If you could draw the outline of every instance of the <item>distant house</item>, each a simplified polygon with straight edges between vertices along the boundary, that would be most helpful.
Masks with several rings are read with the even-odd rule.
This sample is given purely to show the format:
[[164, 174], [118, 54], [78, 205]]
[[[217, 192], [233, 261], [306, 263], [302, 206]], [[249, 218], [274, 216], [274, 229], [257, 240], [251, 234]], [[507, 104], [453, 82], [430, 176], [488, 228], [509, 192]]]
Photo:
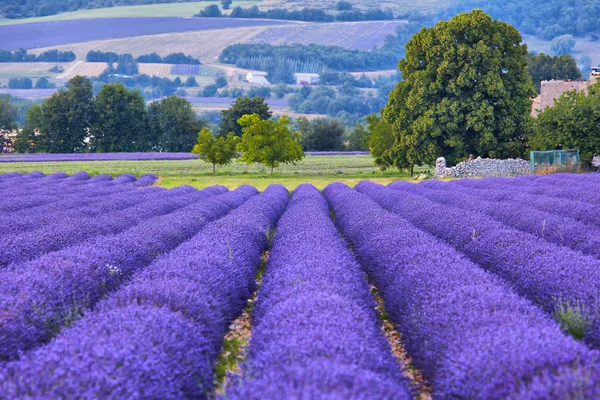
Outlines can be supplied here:
[[537, 117], [538, 113], [546, 108], [554, 105], [554, 101], [558, 99], [563, 93], [570, 91], [575, 91], [579, 92], [586, 91], [588, 87], [596, 83], [600, 80], [600, 67], [592, 67], [591, 75], [589, 80], [559, 80], [541, 81], [541, 87], [540, 94], [537, 98], [533, 99], [532, 116]]
[[246, 80], [250, 83], [257, 85], [268, 85], [270, 84], [266, 77], [267, 77], [268, 73], [263, 71], [249, 71], [246, 76]]
[[296, 82], [296, 84], [301, 85], [313, 85], [318, 84], [319, 80], [319, 74], [315, 73], [295, 73], [294, 75]]

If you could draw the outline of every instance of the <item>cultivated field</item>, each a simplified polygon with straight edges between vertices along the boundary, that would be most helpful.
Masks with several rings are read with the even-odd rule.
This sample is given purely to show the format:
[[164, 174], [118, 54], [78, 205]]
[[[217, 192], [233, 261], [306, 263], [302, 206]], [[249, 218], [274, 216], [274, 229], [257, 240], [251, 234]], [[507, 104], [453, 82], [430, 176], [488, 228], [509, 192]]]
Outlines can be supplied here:
[[221, 29], [292, 24], [296, 22], [268, 20], [220, 18], [192, 18], [154, 17], [152, 18], [104, 18], [85, 20], [71, 20], [0, 26], [0, 49], [9, 50], [15, 50], [20, 48], [31, 49], [73, 43], [79, 43], [100, 40], [179, 32], [202, 31]]
[[262, 26], [218, 29], [179, 33], [174, 33], [129, 37], [106, 40], [94, 40], [81, 43], [75, 43], [30, 50], [33, 54], [52, 49], [63, 51], [71, 50], [76, 54], [78, 59], [84, 59], [89, 50], [111, 51], [119, 53], [130, 53], [136, 56], [155, 52], [163, 56], [173, 52], [182, 52], [203, 60], [216, 59], [225, 47], [237, 43], [245, 43], [260, 42], [276, 44], [293, 43], [336, 45], [351, 49], [359, 49], [370, 50], [374, 46], [382, 46], [386, 35], [394, 33], [395, 26], [404, 23], [401, 21], [359, 22], [314, 24], [308, 23], [271, 27]]
[[110, 51], [121, 53], [130, 53], [136, 57], [140, 55], [156, 52], [160, 55], [165, 56], [174, 52], [181, 52], [202, 59], [210, 59], [218, 57], [223, 49], [232, 44], [246, 42], [265, 28], [263, 27], [245, 27], [243, 28], [235, 28], [165, 34], [129, 37], [107, 40], [96, 40], [83, 43], [76, 43], [39, 49], [31, 50], [32, 53], [40, 53], [47, 50], [56, 49], [63, 51], [70, 50], [74, 51], [78, 59], [85, 59], [86, 54], [91, 50]]
[[599, 339], [600, 319], [596, 308], [600, 277], [600, 174], [421, 182], [395, 182], [386, 187], [364, 180], [353, 189], [341, 183], [330, 184], [321, 192], [308, 183], [292, 192], [277, 184], [260, 193], [249, 185], [230, 190], [218, 185], [207, 188], [145, 188], [157, 179], [152, 173], [141, 177], [54, 173], [0, 174], [3, 238], [0, 247], [0, 306], [0, 393], [9, 398], [33, 397], [98, 398], [110, 397], [256, 399], [303, 398], [385, 399], [440, 398], [498, 399], [592, 399], [600, 389]]
[[[172, 3], [158, 4], [150, 4], [131, 6], [124, 6], [86, 10], [81, 10], [73, 12], [66, 12], [44, 17], [38, 17], [23, 19], [14, 19], [0, 18], [0, 25], [10, 25], [37, 22], [62, 21], [67, 20], [106, 18], [156, 17], [191, 17], [209, 5], [214, 4], [220, 5], [220, 1], [200, 1], [198, 2]], [[231, 9], [238, 6], [247, 7], [256, 4], [260, 4], [260, 1], [236, 1], [232, 2]]]
[[55, 66], [61, 66], [66, 69], [72, 63], [35, 62], [17, 63], [0, 63], [0, 78], [23, 77], [28, 77], [32, 78], [41, 77], [54, 77], [60, 75], [57, 73], [49, 72], [50, 69]]
[[101, 62], [91, 62], [75, 61], [71, 66], [65, 69], [64, 73], [60, 74], [58, 78], [67, 80], [72, 78], [77, 75], [89, 77], [97, 77], [101, 75], [107, 68], [107, 63]]
[[151, 76], [168, 77], [171, 73], [171, 69], [172, 65], [168, 64], [148, 63], [138, 63], [138, 67], [139, 73]]
[[268, 43], [274, 45], [290, 44], [297, 43], [306, 45], [314, 43], [324, 45], [333, 45], [351, 49], [370, 51], [374, 47], [378, 47], [382, 45], [386, 36], [394, 33], [397, 26], [406, 22], [403, 21], [368, 21], [366, 22], [352, 22], [317, 24], [309, 24], [266, 28], [260, 33], [250, 39], [249, 43]]

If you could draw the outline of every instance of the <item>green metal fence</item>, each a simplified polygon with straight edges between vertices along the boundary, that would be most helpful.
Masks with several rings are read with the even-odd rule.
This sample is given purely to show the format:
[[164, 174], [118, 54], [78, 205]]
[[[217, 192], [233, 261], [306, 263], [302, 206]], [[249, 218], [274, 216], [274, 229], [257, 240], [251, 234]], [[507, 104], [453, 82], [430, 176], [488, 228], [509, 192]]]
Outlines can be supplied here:
[[542, 175], [560, 172], [577, 173], [580, 169], [580, 155], [579, 150], [553, 150], [549, 151], [534, 151], [530, 152], [530, 162], [532, 175]]

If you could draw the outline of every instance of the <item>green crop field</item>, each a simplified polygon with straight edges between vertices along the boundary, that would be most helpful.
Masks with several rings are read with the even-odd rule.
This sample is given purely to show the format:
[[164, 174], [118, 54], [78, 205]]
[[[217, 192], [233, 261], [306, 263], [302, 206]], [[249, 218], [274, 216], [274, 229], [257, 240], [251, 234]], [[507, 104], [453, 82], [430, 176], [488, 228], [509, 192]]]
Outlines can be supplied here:
[[[102, 8], [61, 13], [49, 16], [23, 19], [14, 19], [0, 18], [0, 25], [17, 24], [27, 23], [79, 19], [110, 18], [139, 17], [190, 17], [196, 14], [210, 4], [215, 4], [220, 5], [220, 1], [202, 1], [200, 2], [154, 4], [130, 6], [123, 6], [107, 8]], [[261, 1], [246, 0], [241, 1], [234, 1], [231, 8], [238, 6], [244, 7], [259, 3]]]
[[[93, 175], [104, 173], [114, 175], [129, 173], [138, 176], [147, 173], [157, 174], [160, 178], [158, 184], [168, 188], [183, 185], [189, 185], [199, 188], [219, 184], [232, 188], [245, 184], [254, 186], [261, 190], [273, 183], [280, 183], [291, 189], [307, 181], [322, 189], [329, 183], [338, 181], [353, 185], [362, 180], [371, 180], [381, 183], [387, 183], [402, 179], [408, 179], [406, 172], [390, 171], [382, 173], [373, 163], [373, 159], [368, 155], [357, 155], [355, 156], [308, 156], [295, 165], [283, 165], [276, 169], [273, 177], [269, 177], [267, 168], [261, 165], [248, 165], [236, 162], [227, 166], [217, 168], [217, 175], [212, 174], [212, 165], [199, 160], [161, 161], [102, 161], [66, 162], [0, 163], [0, 173], [17, 171], [23, 173], [39, 171], [47, 174], [60, 171], [70, 174], [80, 171], [85, 171]], [[423, 172], [431, 168], [418, 168], [416, 173]]]

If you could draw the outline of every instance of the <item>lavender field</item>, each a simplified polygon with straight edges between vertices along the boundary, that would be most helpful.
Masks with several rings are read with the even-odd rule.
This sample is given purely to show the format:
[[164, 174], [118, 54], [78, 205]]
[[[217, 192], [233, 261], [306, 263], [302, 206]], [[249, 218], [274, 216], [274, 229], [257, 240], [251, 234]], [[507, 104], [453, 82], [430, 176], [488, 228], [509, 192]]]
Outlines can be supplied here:
[[203, 18], [149, 17], [141, 17], [139, 18], [105, 18], [28, 23], [0, 26], [0, 49], [9, 50], [16, 50], [20, 48], [29, 49], [90, 41], [180, 32], [197, 31], [232, 28], [262, 26], [295, 24], [288, 21], [240, 19], [228, 18], [219, 19]]
[[333, 182], [321, 192], [307, 183], [290, 192], [277, 183], [260, 192], [246, 184], [232, 191], [218, 185], [199, 190], [186, 185], [168, 190], [153, 186], [157, 176], [62, 174], [0, 174], [0, 233], [0, 398], [207, 399], [408, 399], [412, 398], [527, 399], [594, 399], [600, 395], [600, 318], [597, 305], [600, 279], [600, 174], [535, 176], [451, 181], [397, 182], [384, 186], [364, 180], [354, 188]]

